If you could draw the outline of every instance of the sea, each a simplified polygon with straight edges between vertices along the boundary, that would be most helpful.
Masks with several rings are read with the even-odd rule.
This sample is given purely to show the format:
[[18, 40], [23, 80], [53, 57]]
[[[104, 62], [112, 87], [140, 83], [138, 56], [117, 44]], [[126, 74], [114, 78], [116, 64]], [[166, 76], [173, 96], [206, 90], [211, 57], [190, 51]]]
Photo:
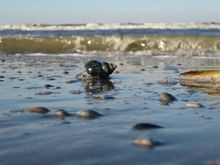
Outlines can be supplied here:
[[11, 25], [0, 25], [0, 54], [13, 54], [52, 55], [62, 54], [66, 55], [79, 54], [102, 54], [106, 55], [111, 54], [130, 54], [159, 55], [170, 55], [193, 56], [218, 56], [220, 53], [220, 23], [210, 22], [212, 23], [132, 23], [104, 24], [98, 23], [76, 24], [33, 24]]

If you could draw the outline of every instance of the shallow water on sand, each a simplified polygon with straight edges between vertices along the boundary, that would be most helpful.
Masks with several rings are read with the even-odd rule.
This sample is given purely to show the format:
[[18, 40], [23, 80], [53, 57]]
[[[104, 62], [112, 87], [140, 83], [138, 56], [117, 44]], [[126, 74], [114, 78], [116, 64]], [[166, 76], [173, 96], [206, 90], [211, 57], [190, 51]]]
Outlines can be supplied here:
[[[23, 56], [0, 56], [0, 103], [1, 107], [0, 114], [0, 162], [5, 165], [22, 164], [103, 164], [170, 164], [209, 164], [214, 160], [220, 159], [220, 145], [219, 140], [220, 132], [219, 121], [220, 111], [220, 90], [212, 89], [181, 86], [179, 82], [179, 74], [184, 71], [200, 69], [219, 69], [220, 58], [215, 58], [160, 56], [119, 56], [92, 56], [56, 57], [47, 56], [43, 57]], [[118, 66], [115, 73], [111, 75], [111, 80], [102, 82], [88, 83], [79, 81], [74, 77], [82, 71], [85, 63], [91, 59], [111, 62]], [[55, 110], [63, 109], [72, 114], [80, 110], [92, 109], [102, 114], [102, 117], [92, 120], [83, 119], [72, 116], [61, 118], [55, 115]], [[162, 144], [150, 149], [139, 147], [132, 143], [136, 138], [149, 138]], [[143, 122], [160, 125], [163, 129], [143, 130], [133, 130], [131, 126]], [[176, 97], [177, 101], [168, 105], [160, 104], [160, 96], [161, 92], [168, 92]], [[52, 110], [46, 114], [41, 114], [22, 112], [21, 109], [42, 106]], [[203, 104], [205, 108], [191, 109], [185, 106], [189, 101]]]

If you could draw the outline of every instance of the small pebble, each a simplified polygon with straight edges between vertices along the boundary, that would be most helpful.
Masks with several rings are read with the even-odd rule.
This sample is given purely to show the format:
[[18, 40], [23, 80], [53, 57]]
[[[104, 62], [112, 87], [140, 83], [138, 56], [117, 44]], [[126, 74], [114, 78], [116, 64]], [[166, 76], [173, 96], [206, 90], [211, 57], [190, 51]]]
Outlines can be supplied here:
[[188, 108], [203, 108], [204, 106], [202, 104], [198, 103], [187, 103], [185, 106]]
[[50, 110], [44, 107], [33, 107], [35, 108], [26, 109], [27, 112], [38, 113], [40, 113], [44, 114], [49, 112]]
[[51, 88], [55, 86], [48, 84], [47, 84], [43, 87], [47, 88]]
[[166, 85], [176, 85], [178, 83], [176, 81], [172, 80], [162, 80], [157, 82], [159, 83], [157, 84]]
[[75, 94], [78, 95], [82, 93], [82, 91], [80, 90], [74, 90], [70, 91], [71, 94]]
[[139, 138], [141, 139], [137, 139], [133, 141], [133, 144], [137, 145], [141, 147], [149, 148], [153, 148], [154, 147], [154, 143], [151, 139], [147, 138]]
[[78, 82], [78, 80], [69, 80], [64, 83], [70, 84]]
[[102, 116], [101, 114], [95, 111], [91, 110], [83, 110], [85, 111], [80, 111], [76, 112], [76, 116], [83, 118], [90, 119], [94, 119], [99, 117]]
[[55, 113], [57, 116], [62, 117], [70, 116], [71, 114], [67, 112], [66, 111], [61, 109], [62, 110], [57, 110]]
[[139, 123], [135, 125], [132, 127], [134, 130], [142, 130], [149, 129], [153, 129], [164, 128], [158, 125], [147, 123]]
[[2, 79], [6, 77], [5, 76], [0, 75], [1, 80]]
[[174, 96], [169, 93], [161, 93], [160, 96], [160, 100], [162, 104], [167, 105], [170, 103], [171, 103], [177, 100]]
[[34, 95], [38, 95], [41, 96], [46, 95], [50, 95], [54, 93], [50, 91], [46, 91], [44, 92], [39, 92]]

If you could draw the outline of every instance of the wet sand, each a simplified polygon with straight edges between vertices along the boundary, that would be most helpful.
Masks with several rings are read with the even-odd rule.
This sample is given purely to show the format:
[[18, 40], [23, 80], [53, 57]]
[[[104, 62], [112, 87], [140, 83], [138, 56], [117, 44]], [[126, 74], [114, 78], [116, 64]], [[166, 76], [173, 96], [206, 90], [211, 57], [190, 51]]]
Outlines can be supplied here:
[[[0, 58], [0, 103], [1, 107], [0, 116], [0, 161], [2, 165], [33, 164], [91, 165], [126, 164], [131, 165], [136, 164], [140, 165], [153, 164], [181, 165], [210, 164], [215, 160], [220, 160], [220, 145], [219, 140], [220, 132], [219, 121], [220, 111], [220, 91], [213, 88], [199, 88], [183, 86], [179, 83], [179, 74], [185, 71], [201, 69], [219, 69], [220, 58], [177, 57], [157, 56], [153, 57], [140, 55], [136, 56], [89, 56], [59, 57], [1, 56]], [[83, 65], [90, 59], [112, 62], [118, 66], [115, 72], [109, 81], [88, 83], [77, 80], [74, 76], [84, 70]], [[93, 110], [101, 114], [99, 118], [91, 119], [80, 118], [75, 115], [78, 111], [89, 110]], [[166, 92], [171, 94], [178, 99], [168, 105], [160, 104], [160, 94]], [[149, 148], [136, 145], [132, 142], [140, 138], [146, 138], [158, 143]], [[145, 129], [137, 130], [131, 128], [138, 123], [148, 123], [161, 126], [161, 129]], [[24, 110], [38, 106], [45, 107], [51, 110], [46, 114], [33, 113]], [[56, 115], [56, 111], [62, 109], [72, 115], [61, 117]], [[198, 103], [204, 106], [200, 108], [191, 108], [186, 106], [187, 103]]]

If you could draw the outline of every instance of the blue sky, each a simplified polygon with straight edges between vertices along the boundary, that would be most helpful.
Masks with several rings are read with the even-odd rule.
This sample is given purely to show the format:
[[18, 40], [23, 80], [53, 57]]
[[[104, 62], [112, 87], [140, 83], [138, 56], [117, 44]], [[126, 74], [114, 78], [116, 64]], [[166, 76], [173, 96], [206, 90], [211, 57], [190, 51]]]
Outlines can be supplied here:
[[35, 23], [84, 23], [91, 22], [98, 23], [96, 22], [105, 23], [132, 22], [220, 22], [220, 0], [0, 0], [0, 24], [12, 24]]

